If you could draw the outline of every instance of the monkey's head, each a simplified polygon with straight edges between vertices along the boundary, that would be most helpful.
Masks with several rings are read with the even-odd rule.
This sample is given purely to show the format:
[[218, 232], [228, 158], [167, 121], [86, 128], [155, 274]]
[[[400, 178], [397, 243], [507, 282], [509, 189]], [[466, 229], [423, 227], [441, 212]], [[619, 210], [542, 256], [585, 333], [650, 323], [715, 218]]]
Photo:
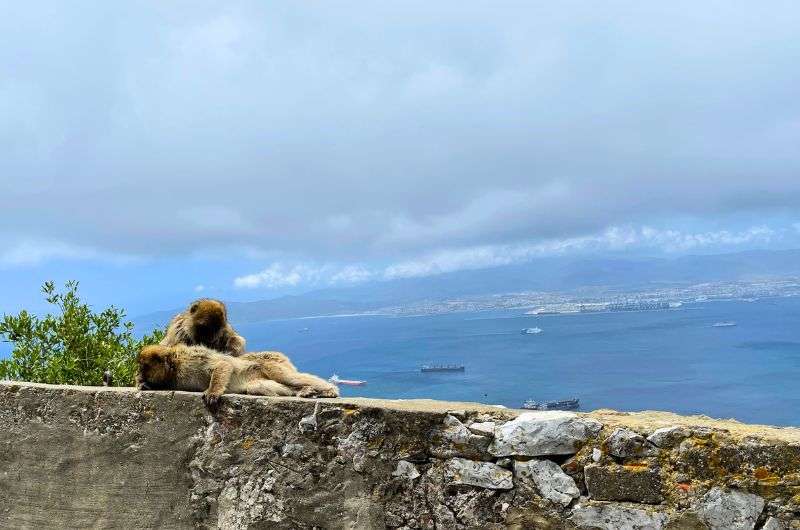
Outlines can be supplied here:
[[227, 322], [226, 309], [225, 305], [220, 301], [212, 299], [198, 299], [189, 306], [188, 312], [191, 320], [191, 328], [194, 338], [197, 342], [204, 343], [213, 341], [225, 326]]
[[140, 377], [151, 389], [162, 389], [169, 388], [173, 385], [176, 375], [176, 365], [174, 353], [171, 348], [159, 345], [151, 345], [143, 348], [138, 355], [137, 360]]

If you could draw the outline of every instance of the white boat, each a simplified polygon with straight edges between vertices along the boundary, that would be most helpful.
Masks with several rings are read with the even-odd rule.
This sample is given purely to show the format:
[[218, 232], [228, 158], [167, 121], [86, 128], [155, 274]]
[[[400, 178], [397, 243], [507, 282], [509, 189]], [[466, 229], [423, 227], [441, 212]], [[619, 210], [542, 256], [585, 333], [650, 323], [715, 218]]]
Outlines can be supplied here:
[[333, 374], [328, 381], [334, 384], [340, 385], [353, 386], [364, 386], [368, 383], [364, 380], [355, 380], [341, 379], [337, 374]]
[[736, 322], [732, 321], [720, 321], [722, 322], [717, 322], [712, 325], [712, 327], [732, 327], [737, 325]]
[[523, 328], [521, 331], [522, 334], [538, 334], [542, 332], [543, 331], [541, 328], [537, 327], [532, 327], [534, 328]]

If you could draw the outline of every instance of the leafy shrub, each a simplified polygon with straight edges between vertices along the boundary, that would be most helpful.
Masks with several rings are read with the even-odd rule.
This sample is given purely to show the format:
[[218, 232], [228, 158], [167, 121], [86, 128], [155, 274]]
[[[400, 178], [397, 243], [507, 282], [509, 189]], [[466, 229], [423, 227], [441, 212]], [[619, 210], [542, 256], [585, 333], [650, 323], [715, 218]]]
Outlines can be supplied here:
[[125, 311], [112, 306], [98, 313], [93, 312], [89, 306], [81, 301], [78, 295], [78, 281], [66, 282], [64, 292], [56, 292], [54, 282], [45, 282], [42, 288], [46, 301], [58, 309], [57, 315], [49, 314], [41, 318], [24, 310], [17, 315], [5, 315], [0, 323], [0, 339], [14, 344], [10, 359], [0, 360], [0, 379], [6, 379], [57, 384], [101, 385], [106, 370], [112, 375], [112, 384], [122, 386], [133, 385], [136, 367], [136, 355], [143, 346], [159, 342], [164, 334], [162, 330], [156, 330], [140, 339], [133, 337], [133, 323], [124, 320], [126, 316]]

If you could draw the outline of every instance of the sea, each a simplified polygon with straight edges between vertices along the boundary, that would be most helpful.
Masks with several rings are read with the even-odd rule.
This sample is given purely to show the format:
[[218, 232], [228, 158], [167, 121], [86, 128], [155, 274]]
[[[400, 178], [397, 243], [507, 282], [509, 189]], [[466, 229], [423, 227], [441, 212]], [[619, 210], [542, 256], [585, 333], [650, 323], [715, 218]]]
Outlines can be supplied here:
[[[800, 298], [788, 298], [692, 303], [672, 310], [535, 316], [525, 315], [523, 309], [404, 317], [382, 316], [329, 317], [283, 320], [237, 326], [238, 331], [248, 339], [248, 350], [276, 349], [287, 353], [301, 370], [328, 377], [335, 373], [341, 378], [366, 380], [364, 387], [340, 387], [343, 395], [400, 399], [424, 398], [487, 403], [518, 409], [526, 399], [545, 400], [579, 398], [582, 411], [606, 408], [628, 411], [662, 410], [773, 425], [800, 425]], [[465, 365], [464, 373], [421, 373], [420, 365], [454, 363]], [[521, 334], [522, 328], [539, 327], [544, 331], [534, 335]], [[714, 322], [733, 321], [736, 326], [714, 327]]]

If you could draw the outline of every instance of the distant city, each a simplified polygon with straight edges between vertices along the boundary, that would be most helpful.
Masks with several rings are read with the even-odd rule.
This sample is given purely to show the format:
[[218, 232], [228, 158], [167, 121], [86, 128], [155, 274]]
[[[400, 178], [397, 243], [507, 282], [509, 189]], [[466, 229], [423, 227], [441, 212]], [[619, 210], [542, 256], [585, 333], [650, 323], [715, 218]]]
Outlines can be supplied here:
[[639, 311], [676, 309], [687, 303], [735, 300], [751, 302], [762, 298], [800, 296], [800, 277], [788, 277], [742, 281], [705, 282], [687, 286], [674, 286], [659, 288], [625, 291], [596, 288], [575, 293], [541, 292], [524, 292], [417, 302], [412, 304], [388, 307], [360, 313], [364, 315], [382, 315], [405, 316], [428, 315], [462, 312], [519, 309], [531, 315], [568, 314], [625, 311]]

